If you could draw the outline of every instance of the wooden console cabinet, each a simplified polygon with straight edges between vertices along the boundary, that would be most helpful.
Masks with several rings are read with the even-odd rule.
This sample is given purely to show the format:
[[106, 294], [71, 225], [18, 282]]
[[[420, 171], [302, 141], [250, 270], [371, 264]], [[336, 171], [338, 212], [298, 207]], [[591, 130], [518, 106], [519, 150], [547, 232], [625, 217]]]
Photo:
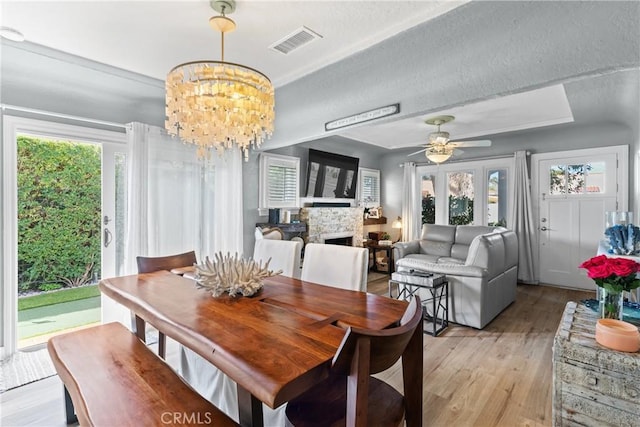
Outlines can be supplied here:
[[590, 426], [640, 426], [640, 353], [627, 353], [611, 350], [598, 344], [595, 340], [595, 328], [598, 316], [595, 312], [581, 304], [568, 302], [554, 339], [553, 352], [553, 426], [577, 425]]

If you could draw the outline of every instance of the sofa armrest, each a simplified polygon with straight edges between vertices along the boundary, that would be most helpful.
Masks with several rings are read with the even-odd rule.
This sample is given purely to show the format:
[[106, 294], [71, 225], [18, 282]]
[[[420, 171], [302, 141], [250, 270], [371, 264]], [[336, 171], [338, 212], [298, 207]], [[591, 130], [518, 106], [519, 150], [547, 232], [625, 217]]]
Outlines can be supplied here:
[[426, 272], [456, 276], [471, 277], [486, 277], [488, 270], [477, 266], [463, 265], [458, 264], [436, 263], [426, 262], [422, 260], [410, 259], [399, 260], [397, 263], [397, 267], [398, 271], [408, 271], [412, 269]]
[[420, 248], [418, 240], [414, 240], [409, 242], [398, 242], [394, 244], [394, 260], [398, 261], [403, 258], [410, 254], [416, 254], [420, 253]]

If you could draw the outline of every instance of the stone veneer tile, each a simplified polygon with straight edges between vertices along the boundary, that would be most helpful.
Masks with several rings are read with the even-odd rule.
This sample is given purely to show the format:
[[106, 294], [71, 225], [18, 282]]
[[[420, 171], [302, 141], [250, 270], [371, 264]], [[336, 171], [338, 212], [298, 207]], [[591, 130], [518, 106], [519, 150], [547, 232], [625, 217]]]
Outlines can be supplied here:
[[[305, 243], [322, 243], [325, 238], [335, 238], [336, 235], [341, 235], [340, 237], [352, 236], [352, 246], [361, 247], [363, 242], [363, 216], [364, 208], [360, 207], [341, 208], [319, 207], [317, 208], [300, 208], [300, 220], [307, 223], [307, 234], [305, 237]], [[331, 237], [322, 237], [327, 234]]]

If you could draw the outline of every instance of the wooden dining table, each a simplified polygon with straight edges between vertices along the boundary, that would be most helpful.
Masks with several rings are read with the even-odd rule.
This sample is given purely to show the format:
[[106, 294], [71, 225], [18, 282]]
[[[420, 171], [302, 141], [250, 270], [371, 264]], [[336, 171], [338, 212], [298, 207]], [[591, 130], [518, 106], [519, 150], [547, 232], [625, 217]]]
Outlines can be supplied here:
[[[262, 289], [254, 297], [230, 296], [213, 297], [208, 291], [197, 287], [195, 281], [165, 271], [105, 279], [98, 284], [103, 293], [131, 310], [136, 315], [136, 333], [144, 341], [145, 322], [149, 322], [160, 331], [206, 359], [238, 384], [239, 423], [244, 426], [261, 426], [263, 422], [261, 401], [273, 409], [294, 398], [328, 377], [332, 360], [348, 326], [377, 330], [397, 325], [407, 306], [406, 302], [368, 293], [330, 287], [281, 276], [266, 278]], [[417, 328], [402, 357], [402, 362], [407, 426], [414, 427], [422, 426], [423, 338], [421, 328]]]

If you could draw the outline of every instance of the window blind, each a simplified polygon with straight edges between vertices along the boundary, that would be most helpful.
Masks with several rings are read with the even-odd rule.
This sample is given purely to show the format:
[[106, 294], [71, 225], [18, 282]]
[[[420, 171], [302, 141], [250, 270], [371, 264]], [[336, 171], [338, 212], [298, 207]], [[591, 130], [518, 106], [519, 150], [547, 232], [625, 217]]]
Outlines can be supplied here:
[[268, 200], [269, 206], [276, 206], [281, 205], [284, 203], [295, 203], [297, 196], [297, 177], [298, 173], [296, 168], [273, 164], [268, 166]]
[[377, 176], [367, 174], [363, 174], [363, 180], [361, 189], [362, 191], [361, 198], [364, 203], [379, 203], [380, 197], [380, 189], [379, 180]]

